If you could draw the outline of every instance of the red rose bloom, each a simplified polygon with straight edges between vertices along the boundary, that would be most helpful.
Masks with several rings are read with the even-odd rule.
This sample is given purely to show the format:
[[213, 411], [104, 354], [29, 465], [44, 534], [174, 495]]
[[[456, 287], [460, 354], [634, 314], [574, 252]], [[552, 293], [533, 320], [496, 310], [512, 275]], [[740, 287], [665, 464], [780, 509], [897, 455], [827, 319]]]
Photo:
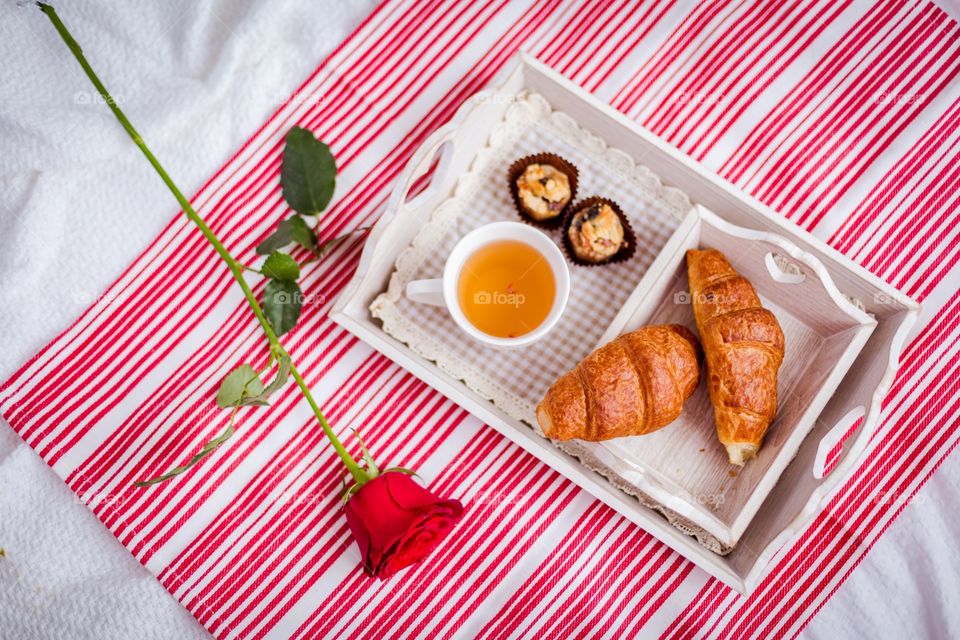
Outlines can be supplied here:
[[425, 489], [404, 472], [385, 472], [362, 485], [346, 504], [346, 519], [361, 552], [365, 573], [383, 579], [387, 578], [404, 568], [421, 561], [442, 541], [462, 515], [462, 505], [458, 500], [442, 500]]

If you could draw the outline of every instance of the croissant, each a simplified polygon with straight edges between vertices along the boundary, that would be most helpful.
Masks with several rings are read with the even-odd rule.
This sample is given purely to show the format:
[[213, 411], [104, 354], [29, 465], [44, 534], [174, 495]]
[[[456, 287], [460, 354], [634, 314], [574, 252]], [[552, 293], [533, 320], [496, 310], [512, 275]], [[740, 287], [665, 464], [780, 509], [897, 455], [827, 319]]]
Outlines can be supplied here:
[[537, 420], [546, 437], [558, 440], [578, 439], [596, 441], [631, 435], [642, 435], [664, 427], [680, 415], [683, 402], [695, 391], [699, 380], [701, 353], [698, 341], [690, 330], [678, 324], [647, 327], [622, 335], [591, 353], [551, 386], [537, 408]]
[[692, 306], [705, 355], [708, 390], [713, 407], [718, 438], [725, 447], [731, 464], [742, 465], [757, 455], [765, 434], [777, 411], [777, 375], [784, 356], [784, 338], [780, 325], [772, 312], [764, 308], [752, 284], [734, 270], [723, 254], [715, 250], [689, 250], [686, 255]]

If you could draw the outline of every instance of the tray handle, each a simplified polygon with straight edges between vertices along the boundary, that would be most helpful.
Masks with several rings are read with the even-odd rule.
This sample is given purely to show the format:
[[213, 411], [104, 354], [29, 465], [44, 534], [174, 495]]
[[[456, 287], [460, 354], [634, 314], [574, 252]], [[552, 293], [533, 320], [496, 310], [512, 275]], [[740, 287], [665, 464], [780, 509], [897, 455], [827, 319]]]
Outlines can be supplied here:
[[819, 480], [829, 476], [836, 467], [844, 452], [844, 447], [848, 440], [854, 439], [863, 427], [866, 410], [863, 405], [858, 405], [842, 416], [820, 440], [816, 456], [813, 465], [813, 477]]
[[[876, 320], [844, 296], [825, 267], [817, 257], [803, 250], [786, 238], [770, 232], [744, 228], [727, 221], [701, 205], [696, 206], [701, 221], [725, 235], [750, 241], [756, 247], [762, 247], [765, 275], [784, 287], [797, 287], [797, 295], [814, 304], [825, 312], [840, 314], [859, 325], [871, 327], [876, 326]], [[701, 245], [705, 241], [701, 231]]]
[[[443, 181], [453, 155], [453, 148], [454, 142], [451, 136], [444, 136], [429, 148], [418, 164], [413, 168], [410, 178], [405, 185], [399, 197], [400, 208], [413, 209], [430, 196]], [[421, 181], [429, 176], [429, 180], [426, 185], [421, 185]], [[420, 189], [416, 194], [410, 195], [415, 188]]]
[[[458, 126], [451, 122], [435, 130], [415, 153], [410, 163], [399, 178], [398, 189], [392, 195], [390, 204], [373, 229], [367, 243], [367, 247], [375, 247], [387, 227], [396, 219], [411, 211], [421, 208], [436, 192], [440, 185], [444, 183], [457, 155], [458, 147], [454, 139]], [[423, 190], [411, 196], [411, 191], [419, 185], [420, 179], [426, 176], [436, 162], [429, 183]]]
[[[454, 188], [458, 176], [472, 159], [471, 149], [482, 147], [486, 137], [485, 128], [467, 126], [470, 121], [483, 117], [486, 111], [507, 109], [501, 101], [491, 100], [491, 91], [481, 91], [463, 103], [449, 122], [435, 130], [416, 150], [398, 179], [386, 208], [367, 238], [354, 276], [344, 288], [331, 311], [331, 316], [336, 317], [343, 312], [356, 291], [361, 288], [374, 271], [380, 275], [388, 266], [380, 263], [377, 248], [394, 224], [405, 224], [410, 228], [399, 231], [391, 240], [408, 243], [418, 225], [408, 222], [411, 216], [427, 215], [449, 188]], [[411, 193], [418, 186], [418, 179], [426, 174], [434, 166], [429, 184], [421, 191]]]

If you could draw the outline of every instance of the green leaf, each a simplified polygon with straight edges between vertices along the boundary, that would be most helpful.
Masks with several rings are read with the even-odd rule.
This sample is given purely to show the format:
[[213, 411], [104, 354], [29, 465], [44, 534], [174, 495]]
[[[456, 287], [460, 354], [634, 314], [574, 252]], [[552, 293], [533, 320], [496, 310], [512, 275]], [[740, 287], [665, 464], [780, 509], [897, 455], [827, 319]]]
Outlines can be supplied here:
[[277, 376], [265, 387], [263, 386], [259, 376], [248, 384], [241, 393], [241, 399], [235, 406], [264, 406], [269, 405], [269, 397], [283, 386], [289, 378], [292, 363], [288, 354], [284, 353], [279, 356], [279, 366]]
[[311, 251], [316, 248], [316, 235], [307, 223], [299, 215], [295, 215], [290, 218], [280, 222], [277, 230], [256, 247], [256, 254], [261, 255], [268, 255], [292, 243], [296, 243]]
[[300, 268], [298, 263], [288, 254], [274, 251], [266, 260], [261, 270], [262, 274], [272, 279], [288, 281], [296, 281], [300, 274]]
[[159, 476], [148, 480], [135, 482], [135, 486], [140, 487], [144, 487], [163, 482], [181, 474], [194, 465], [209, 455], [217, 448], [231, 438], [235, 434], [234, 424], [234, 420], [236, 413], [236, 408], [231, 414], [229, 426], [218, 436], [205, 444], [202, 449], [183, 465], [178, 466]]
[[243, 364], [225, 376], [217, 393], [216, 402], [219, 407], [223, 408], [241, 406], [249, 396], [255, 397], [262, 395], [264, 388], [258, 373], [248, 364]]
[[301, 312], [303, 295], [299, 286], [296, 282], [278, 280], [270, 280], [266, 285], [263, 296], [263, 309], [267, 318], [277, 335], [285, 334], [294, 327]]
[[263, 395], [268, 397], [281, 388], [288, 380], [292, 364], [290, 356], [283, 352], [279, 359], [279, 367], [277, 375], [269, 384], [265, 389]]
[[281, 224], [290, 235], [292, 241], [302, 246], [308, 250], [313, 251], [316, 247], [316, 236], [313, 230], [301, 216], [293, 216], [285, 221]]
[[334, 194], [336, 174], [336, 165], [334, 157], [327, 145], [317, 139], [310, 130], [294, 126], [287, 134], [284, 148], [281, 171], [281, 181], [283, 197], [292, 209], [304, 215], [316, 215], [325, 209]]

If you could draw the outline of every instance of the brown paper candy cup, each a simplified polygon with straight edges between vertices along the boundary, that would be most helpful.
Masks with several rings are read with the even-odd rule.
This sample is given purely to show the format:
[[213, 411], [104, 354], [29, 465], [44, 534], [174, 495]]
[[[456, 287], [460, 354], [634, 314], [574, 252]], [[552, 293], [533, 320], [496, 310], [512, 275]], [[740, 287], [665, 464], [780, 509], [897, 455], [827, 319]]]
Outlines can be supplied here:
[[[569, 261], [575, 264], [588, 267], [606, 265], [625, 261], [632, 257], [636, 248], [636, 237], [631, 225], [622, 210], [616, 202], [607, 198], [592, 196], [575, 203], [570, 207], [563, 222], [562, 230], [562, 244]], [[569, 238], [569, 229], [577, 212], [594, 205], [603, 203], [610, 205], [618, 217], [623, 228], [625, 245], [610, 257], [599, 262], [594, 262], [582, 259], [576, 253]]]
[[[545, 229], [556, 229], [562, 226], [566, 214], [575, 200], [578, 184], [578, 170], [573, 164], [558, 155], [547, 152], [543, 152], [526, 156], [517, 160], [510, 165], [507, 174], [509, 188], [514, 204], [519, 216], [526, 222]], [[567, 175], [570, 187], [571, 195], [567, 205], [551, 218], [539, 220], [529, 214], [520, 199], [516, 182], [530, 164], [549, 164]]]

